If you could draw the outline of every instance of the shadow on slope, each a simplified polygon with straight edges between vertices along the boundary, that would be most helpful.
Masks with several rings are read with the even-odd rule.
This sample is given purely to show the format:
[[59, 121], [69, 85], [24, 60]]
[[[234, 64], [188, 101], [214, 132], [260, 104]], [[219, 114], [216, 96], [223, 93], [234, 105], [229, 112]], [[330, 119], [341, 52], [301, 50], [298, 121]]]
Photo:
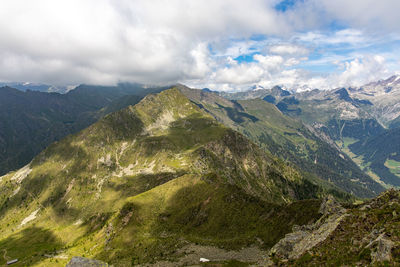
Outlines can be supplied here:
[[303, 200], [288, 204], [280, 205], [266, 202], [245, 193], [238, 187], [219, 183], [207, 182], [190, 175], [185, 175], [130, 199], [121, 210], [113, 223], [114, 235], [106, 246], [104, 251], [94, 257], [114, 264], [142, 264], [148, 262], [155, 262], [162, 259], [173, 261], [180, 257], [184, 256], [180, 248], [190, 243], [194, 243], [202, 245], [211, 245], [227, 249], [238, 249], [244, 246], [255, 244], [263, 248], [269, 248], [287, 233], [291, 231], [293, 225], [303, 225], [317, 220], [320, 216], [319, 212], [320, 200]]
[[9, 237], [0, 241], [0, 249], [2, 257], [0, 257], [0, 265], [5, 265], [7, 260], [18, 259], [18, 263], [12, 266], [31, 266], [44, 259], [45, 254], [50, 254], [55, 252], [63, 247], [62, 242], [49, 230], [33, 226], [16, 233]]

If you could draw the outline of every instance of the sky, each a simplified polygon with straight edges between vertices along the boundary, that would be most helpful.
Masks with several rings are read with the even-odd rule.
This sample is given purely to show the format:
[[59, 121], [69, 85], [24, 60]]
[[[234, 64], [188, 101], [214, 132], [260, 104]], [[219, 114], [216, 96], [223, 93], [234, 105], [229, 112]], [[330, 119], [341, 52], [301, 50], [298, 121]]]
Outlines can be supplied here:
[[400, 73], [400, 0], [394, 0], [220, 0], [0, 0], [0, 81], [7, 82], [11, 81], [41, 83], [63, 86], [71, 86], [83, 83], [111, 85], [120, 82], [136, 82], [154, 85], [181, 83], [194, 87], [225, 91], [241, 91], [256, 85], [268, 88], [278, 84], [288, 88], [316, 88], [325, 89], [349, 86], [357, 86]]

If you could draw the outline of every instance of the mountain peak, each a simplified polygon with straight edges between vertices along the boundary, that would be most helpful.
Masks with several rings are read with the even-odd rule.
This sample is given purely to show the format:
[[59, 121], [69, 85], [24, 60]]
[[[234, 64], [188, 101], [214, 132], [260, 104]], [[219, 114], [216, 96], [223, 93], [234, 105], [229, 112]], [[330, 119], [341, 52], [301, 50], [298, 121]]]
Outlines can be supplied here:
[[188, 98], [180, 92], [178, 88], [174, 87], [160, 93], [147, 95], [144, 99], [139, 102], [134, 108], [138, 114], [140, 119], [142, 120], [147, 131], [162, 131], [168, 128], [169, 124], [177, 120], [191, 115], [197, 113], [203, 113], [197, 106], [190, 102]]
[[352, 100], [348, 92], [345, 88], [341, 88], [337, 90], [334, 93], [338, 95], [339, 99], [342, 100], [349, 102], [353, 101]]

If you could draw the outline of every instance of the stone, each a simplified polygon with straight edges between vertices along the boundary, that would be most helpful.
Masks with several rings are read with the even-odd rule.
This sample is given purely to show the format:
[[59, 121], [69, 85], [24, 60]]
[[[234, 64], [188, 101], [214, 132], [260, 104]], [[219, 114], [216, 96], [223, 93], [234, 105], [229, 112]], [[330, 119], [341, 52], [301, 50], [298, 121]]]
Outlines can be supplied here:
[[82, 257], [73, 257], [70, 261], [66, 266], [67, 267], [108, 267], [110, 266], [106, 263], [98, 260], [90, 259]]
[[323, 202], [319, 210], [323, 215], [318, 221], [313, 224], [304, 226], [293, 226], [293, 232], [288, 234], [270, 249], [270, 256], [276, 256], [282, 260], [289, 259], [289, 260], [296, 259], [326, 239], [338, 226], [343, 219], [348, 216], [345, 209], [331, 196], [328, 196]]
[[394, 245], [394, 242], [387, 238], [385, 233], [380, 234], [375, 240], [369, 243], [366, 247], [369, 248], [374, 248], [371, 253], [371, 258], [373, 263], [386, 261], [390, 262], [392, 258], [391, 253], [391, 251]]

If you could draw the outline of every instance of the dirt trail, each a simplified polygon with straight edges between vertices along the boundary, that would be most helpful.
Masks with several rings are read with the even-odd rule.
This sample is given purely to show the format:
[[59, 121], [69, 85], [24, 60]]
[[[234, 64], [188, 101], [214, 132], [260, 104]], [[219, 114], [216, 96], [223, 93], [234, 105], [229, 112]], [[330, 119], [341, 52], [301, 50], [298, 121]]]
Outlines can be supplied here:
[[5, 249], [3, 249], [4, 253], [3, 252], [3, 257], [6, 262], [8, 261], [7, 252], [7, 250]]

